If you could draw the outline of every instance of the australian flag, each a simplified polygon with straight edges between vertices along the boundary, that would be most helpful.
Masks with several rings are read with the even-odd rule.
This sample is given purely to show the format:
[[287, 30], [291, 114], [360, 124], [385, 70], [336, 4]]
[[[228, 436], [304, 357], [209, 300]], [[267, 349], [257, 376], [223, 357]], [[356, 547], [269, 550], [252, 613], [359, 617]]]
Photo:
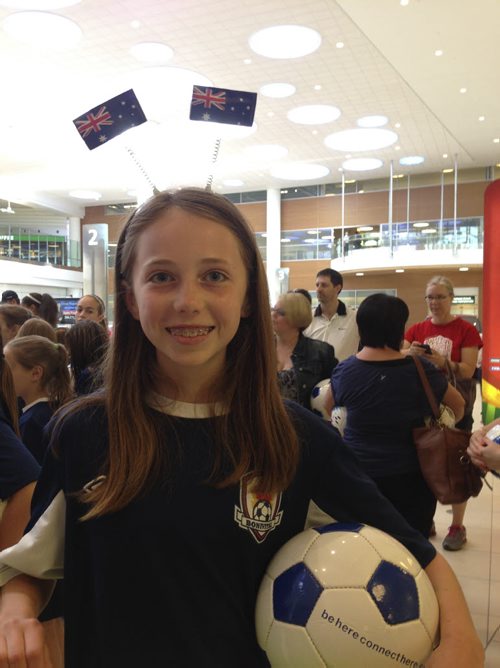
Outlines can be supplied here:
[[255, 112], [257, 95], [256, 93], [209, 87], [194, 86], [191, 104], [190, 115], [191, 120], [246, 126], [252, 126]]
[[91, 150], [103, 144], [129, 129], [148, 121], [133, 90], [131, 89], [97, 106], [73, 121], [76, 127], [87, 146]]

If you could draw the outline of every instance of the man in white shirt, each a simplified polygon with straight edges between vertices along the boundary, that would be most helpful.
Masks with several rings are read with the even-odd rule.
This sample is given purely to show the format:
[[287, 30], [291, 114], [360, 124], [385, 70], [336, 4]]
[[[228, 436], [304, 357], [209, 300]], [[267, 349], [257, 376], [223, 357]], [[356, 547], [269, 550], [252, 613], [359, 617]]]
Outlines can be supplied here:
[[316, 291], [319, 304], [315, 311], [311, 325], [304, 331], [304, 335], [314, 339], [325, 341], [333, 346], [337, 358], [340, 362], [358, 351], [359, 341], [355, 312], [346, 308], [345, 304], [337, 298], [343, 287], [343, 279], [341, 274], [333, 269], [328, 268], [319, 271], [316, 277]]

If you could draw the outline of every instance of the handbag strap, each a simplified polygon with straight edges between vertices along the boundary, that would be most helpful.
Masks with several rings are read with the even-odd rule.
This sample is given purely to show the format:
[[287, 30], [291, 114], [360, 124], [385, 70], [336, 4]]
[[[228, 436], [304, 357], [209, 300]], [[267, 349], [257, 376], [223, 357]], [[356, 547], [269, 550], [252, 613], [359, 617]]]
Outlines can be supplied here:
[[418, 356], [416, 354], [413, 358], [416, 367], [423, 387], [433, 414], [436, 420], [438, 420], [440, 416], [440, 411], [438, 406], [433, 392], [426, 374], [422, 364]]

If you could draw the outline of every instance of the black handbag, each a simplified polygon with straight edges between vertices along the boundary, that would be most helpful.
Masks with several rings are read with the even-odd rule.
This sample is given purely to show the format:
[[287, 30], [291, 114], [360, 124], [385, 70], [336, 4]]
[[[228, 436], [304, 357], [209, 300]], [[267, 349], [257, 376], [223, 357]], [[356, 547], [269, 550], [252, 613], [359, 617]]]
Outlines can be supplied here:
[[467, 453], [467, 449], [470, 438], [470, 432], [440, 425], [438, 421], [440, 413], [436, 400], [420, 360], [415, 356], [414, 361], [434, 417], [429, 426], [413, 428], [413, 437], [422, 473], [429, 487], [439, 502], [443, 504], [458, 503], [464, 502], [471, 497], [477, 496], [481, 490], [483, 474], [471, 461]]

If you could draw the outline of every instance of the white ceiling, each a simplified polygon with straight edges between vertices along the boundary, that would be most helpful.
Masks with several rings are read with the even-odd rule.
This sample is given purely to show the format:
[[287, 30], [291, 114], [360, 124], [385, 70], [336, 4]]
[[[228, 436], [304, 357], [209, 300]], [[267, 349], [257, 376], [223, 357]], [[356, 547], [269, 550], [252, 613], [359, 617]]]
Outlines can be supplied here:
[[[500, 2], [496, 0], [410, 0], [406, 7], [397, 0], [135, 0], [82, 0], [80, 4], [53, 11], [74, 20], [84, 32], [79, 46], [71, 49], [41, 48], [16, 42], [2, 30], [1, 21], [14, 11], [0, 0], [1, 101], [0, 106], [0, 198], [30, 205], [43, 205], [77, 216], [84, 205], [96, 202], [72, 199], [68, 194], [72, 189], [91, 189], [102, 193], [101, 203], [134, 201], [128, 190], [143, 191], [148, 177], [159, 188], [188, 184], [204, 186], [213, 171], [213, 189], [223, 192], [244, 191], [298, 185], [269, 175], [274, 163], [247, 158], [245, 149], [259, 144], [278, 144], [288, 148], [288, 156], [276, 162], [296, 161], [327, 166], [330, 174], [313, 182], [338, 182], [345, 154], [325, 147], [323, 140], [329, 133], [356, 127], [357, 118], [370, 114], [385, 114], [399, 138], [395, 146], [351, 156], [382, 158], [384, 166], [369, 173], [371, 179], [388, 176], [392, 160], [395, 173], [409, 173], [397, 163], [401, 156], [419, 154], [426, 160], [410, 173], [429, 173], [452, 167], [456, 156], [459, 170], [492, 165], [500, 161], [500, 145], [492, 140], [500, 136], [500, 77], [497, 57], [500, 32]], [[270, 82], [289, 82], [297, 88], [294, 96], [276, 100], [259, 95], [255, 119], [257, 131], [245, 138], [225, 138], [226, 126], [218, 126], [223, 138], [216, 163], [211, 165], [215, 136], [204, 123], [188, 121], [190, 90], [170, 83], [165, 71], [140, 65], [129, 52], [130, 47], [142, 41], [165, 42], [175, 53], [166, 66], [188, 68], [209, 79], [215, 87], [253, 91]], [[130, 87], [134, 88], [150, 122], [89, 152], [71, 120]], [[319, 31], [323, 41], [316, 53], [293, 60], [275, 60], [254, 54], [247, 40], [256, 31], [276, 24], [300, 24]], [[304, 104], [333, 104], [343, 112], [337, 121], [315, 126], [295, 124], [286, 119], [287, 110]], [[232, 188], [223, 185], [223, 180], [240, 178], [245, 185]], [[444, 52], [440, 58], [433, 55], [437, 48]], [[33, 0], [32, 7], [40, 8], [41, 1]], [[338, 41], [344, 42], [344, 49], [335, 48]], [[125, 147], [135, 152], [135, 162]], [[346, 173], [348, 179], [360, 174]]]

